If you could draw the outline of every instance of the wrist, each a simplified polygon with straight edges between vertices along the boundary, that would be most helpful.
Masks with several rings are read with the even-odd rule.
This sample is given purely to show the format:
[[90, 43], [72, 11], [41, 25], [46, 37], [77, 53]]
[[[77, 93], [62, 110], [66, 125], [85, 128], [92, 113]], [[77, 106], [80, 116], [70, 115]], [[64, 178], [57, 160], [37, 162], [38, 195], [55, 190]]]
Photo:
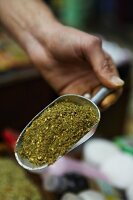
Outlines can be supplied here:
[[7, 0], [1, 0], [0, 3], [0, 21], [5, 27], [19, 42], [25, 49], [25, 46], [28, 40], [27, 35], [31, 35], [36, 38], [43, 37], [47, 39], [52, 32], [62, 26], [55, 17], [51, 11], [47, 6], [47, 5], [40, 0], [12, 0], [13, 1]]

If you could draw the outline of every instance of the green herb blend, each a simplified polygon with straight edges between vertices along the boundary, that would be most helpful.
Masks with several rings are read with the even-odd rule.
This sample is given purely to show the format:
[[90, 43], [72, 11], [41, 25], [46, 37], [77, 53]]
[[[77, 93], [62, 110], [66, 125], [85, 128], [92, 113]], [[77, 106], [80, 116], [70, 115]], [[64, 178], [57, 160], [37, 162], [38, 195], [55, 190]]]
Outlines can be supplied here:
[[31, 181], [28, 178], [22, 169], [16, 164], [11, 160], [7, 158], [0, 158], [0, 200], [44, 200], [44, 198], [42, 198], [39, 190], [35, 184]]
[[66, 154], [72, 147], [76, 143], [88, 132], [89, 132], [93, 125], [98, 122], [98, 118], [95, 109], [88, 104], [84, 105], [78, 105], [72, 102], [66, 101], [62, 102], [55, 103], [52, 107], [46, 109], [39, 117], [34, 120], [30, 126], [26, 129], [22, 139], [22, 145], [20, 149], [16, 151], [20, 154], [22, 158], [26, 158], [32, 163], [38, 166], [45, 164], [49, 165], [53, 163], [57, 160], [59, 156]]

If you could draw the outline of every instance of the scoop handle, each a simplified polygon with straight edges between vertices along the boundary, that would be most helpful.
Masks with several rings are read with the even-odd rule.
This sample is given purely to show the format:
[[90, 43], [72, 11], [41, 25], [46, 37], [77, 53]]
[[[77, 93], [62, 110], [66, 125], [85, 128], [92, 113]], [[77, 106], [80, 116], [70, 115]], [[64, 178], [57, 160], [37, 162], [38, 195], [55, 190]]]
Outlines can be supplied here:
[[109, 94], [113, 91], [112, 90], [105, 87], [102, 87], [96, 94], [95, 96], [91, 98], [91, 101], [97, 105]]

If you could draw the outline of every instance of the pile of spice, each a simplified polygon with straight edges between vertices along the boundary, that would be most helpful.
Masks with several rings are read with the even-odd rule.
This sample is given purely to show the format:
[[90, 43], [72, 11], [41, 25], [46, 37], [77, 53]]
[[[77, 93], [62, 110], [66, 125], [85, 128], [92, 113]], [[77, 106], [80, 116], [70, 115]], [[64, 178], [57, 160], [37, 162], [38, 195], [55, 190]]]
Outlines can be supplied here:
[[42, 198], [38, 189], [26, 176], [23, 170], [15, 164], [12, 160], [5, 158], [0, 158], [0, 199], [3, 200], [31, 200], [29, 199], [36, 200], [42, 200]]
[[75, 144], [89, 131], [98, 120], [98, 118], [95, 109], [88, 104], [84, 105], [79, 105], [69, 101], [60, 102], [56, 103], [51, 107], [46, 109], [39, 117], [34, 120], [30, 126], [26, 129], [22, 139], [22, 146], [17, 151], [20, 156], [27, 159], [32, 163], [38, 166], [45, 164], [49, 165], [53, 163], [57, 160], [59, 156], [66, 154], [72, 147]]

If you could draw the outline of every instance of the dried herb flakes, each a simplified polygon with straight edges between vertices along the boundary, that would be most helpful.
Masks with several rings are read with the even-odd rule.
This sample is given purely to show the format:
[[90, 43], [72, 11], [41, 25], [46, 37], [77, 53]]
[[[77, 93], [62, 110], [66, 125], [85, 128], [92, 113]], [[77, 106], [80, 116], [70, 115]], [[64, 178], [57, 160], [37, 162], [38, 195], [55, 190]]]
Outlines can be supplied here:
[[22, 142], [22, 147], [18, 151], [18, 152], [22, 158], [26, 158], [32, 163], [39, 166], [46, 164], [50, 165], [56, 161], [58, 157], [63, 155], [67, 153], [72, 147], [76, 143], [89, 131], [98, 120], [98, 118], [95, 109], [88, 104], [82, 105], [78, 105], [72, 102], [65, 101], [56, 103], [51, 107], [47, 109], [37, 118], [32, 122], [32, 124], [28, 127], [23, 135]]

